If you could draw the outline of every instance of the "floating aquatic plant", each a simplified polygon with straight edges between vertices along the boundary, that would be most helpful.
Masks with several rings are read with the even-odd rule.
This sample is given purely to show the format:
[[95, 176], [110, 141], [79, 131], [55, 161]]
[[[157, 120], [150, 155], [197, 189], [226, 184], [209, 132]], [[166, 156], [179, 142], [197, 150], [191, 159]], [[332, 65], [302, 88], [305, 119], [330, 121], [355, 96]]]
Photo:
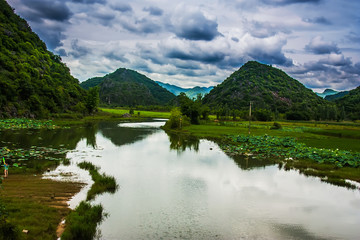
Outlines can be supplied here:
[[289, 160], [290, 159], [310, 159], [319, 163], [329, 163], [334, 164], [338, 167], [342, 167], [346, 166], [351, 167], [360, 167], [360, 153], [355, 153], [350, 151], [314, 148], [315, 147], [309, 147], [302, 143], [297, 142], [295, 138], [289, 137], [279, 137], [263, 135], [264, 136], [252, 136], [240, 135], [238, 136], [231, 136], [229, 138], [233, 144], [227, 144], [220, 146], [224, 151], [230, 154], [254, 154], [258, 157], [263, 158], [275, 157], [276, 158]]
[[43, 128], [52, 129], [59, 128], [51, 122], [53, 121], [51, 120], [37, 120], [21, 118], [16, 118], [18, 119], [1, 119], [0, 122], [0, 130], [3, 129], [13, 129], [11, 130], [20, 129], [39, 129]]

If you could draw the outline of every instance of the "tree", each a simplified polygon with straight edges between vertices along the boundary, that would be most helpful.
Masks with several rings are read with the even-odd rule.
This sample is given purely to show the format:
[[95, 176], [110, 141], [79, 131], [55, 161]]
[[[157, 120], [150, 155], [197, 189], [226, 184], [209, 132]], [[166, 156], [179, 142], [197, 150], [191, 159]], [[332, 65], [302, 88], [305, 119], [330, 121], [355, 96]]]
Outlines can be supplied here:
[[93, 87], [88, 90], [86, 98], [86, 107], [88, 111], [89, 114], [91, 114], [96, 111], [99, 103], [99, 88], [97, 87]]

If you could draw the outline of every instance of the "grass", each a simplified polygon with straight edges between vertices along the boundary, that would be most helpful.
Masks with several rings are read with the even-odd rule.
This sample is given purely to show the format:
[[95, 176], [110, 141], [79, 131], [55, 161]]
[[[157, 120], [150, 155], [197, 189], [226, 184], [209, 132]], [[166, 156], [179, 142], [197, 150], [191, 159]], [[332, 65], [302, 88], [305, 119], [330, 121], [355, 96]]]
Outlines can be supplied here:
[[[66, 202], [76, 193], [80, 190], [83, 184], [66, 182], [58, 182], [41, 178], [41, 176], [36, 176], [28, 174], [14, 175], [10, 173], [9, 177], [3, 180], [0, 189], [0, 199], [6, 208], [8, 224], [15, 226], [15, 235], [20, 239], [57, 239], [56, 230], [58, 225], [62, 218], [69, 214], [70, 210]], [[21, 232], [24, 229], [29, 230], [28, 235]]]
[[[163, 118], [168, 119], [170, 116], [170, 112], [166, 112], [148, 111], [142, 111], [134, 110], [133, 118]], [[119, 108], [113, 109], [104, 108], [100, 108], [100, 110], [104, 112], [113, 114], [118, 115], [122, 115], [128, 113], [129, 113], [129, 109], [123, 109]]]
[[84, 161], [84, 162], [79, 163], [78, 166], [83, 169], [88, 170], [94, 182], [87, 194], [87, 200], [92, 200], [97, 195], [106, 192], [114, 193], [117, 190], [118, 186], [114, 177], [108, 176], [104, 174], [100, 174], [98, 171], [98, 167], [94, 166], [92, 163]]
[[[345, 123], [341, 124], [337, 123], [324, 123], [302, 122], [278, 122], [282, 125], [282, 129], [274, 130], [269, 129], [273, 126], [273, 122], [251, 122], [251, 136], [261, 136], [265, 135], [283, 137], [292, 137], [296, 138], [298, 142], [304, 143], [310, 147], [337, 149], [360, 152], [360, 124]], [[199, 125], [193, 125], [184, 127], [182, 131], [203, 138], [215, 138], [220, 139], [228, 135], [244, 135], [248, 134], [248, 122], [242, 121], [228, 121], [224, 122], [204, 121]], [[339, 137], [339, 133], [343, 134]]]
[[102, 221], [104, 216], [103, 213], [103, 207], [100, 205], [95, 205], [93, 206], [89, 203], [83, 201], [76, 207], [75, 211], [71, 212], [67, 218], [66, 217], [67, 222], [67, 226], [61, 238], [63, 240], [76, 240], [74, 239], [91, 240], [95, 238], [96, 232], [97, 224]]

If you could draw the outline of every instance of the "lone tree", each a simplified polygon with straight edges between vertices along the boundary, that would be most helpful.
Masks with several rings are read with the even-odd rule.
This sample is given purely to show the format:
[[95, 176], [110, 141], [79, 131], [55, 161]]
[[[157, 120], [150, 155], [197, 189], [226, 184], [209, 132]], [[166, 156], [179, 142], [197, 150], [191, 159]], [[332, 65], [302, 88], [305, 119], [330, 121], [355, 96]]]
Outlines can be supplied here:
[[88, 111], [89, 115], [90, 114], [94, 113], [97, 109], [99, 102], [99, 88], [97, 87], [93, 87], [88, 90], [86, 98], [86, 107]]

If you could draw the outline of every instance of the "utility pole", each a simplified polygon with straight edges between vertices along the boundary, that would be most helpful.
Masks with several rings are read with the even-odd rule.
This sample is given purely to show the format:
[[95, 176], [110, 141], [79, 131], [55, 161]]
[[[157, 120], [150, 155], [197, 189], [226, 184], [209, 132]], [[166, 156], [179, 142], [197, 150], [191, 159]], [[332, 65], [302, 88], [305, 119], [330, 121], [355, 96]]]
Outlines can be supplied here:
[[251, 113], [252, 101], [250, 101], [249, 112], [249, 128], [248, 131], [250, 136], [250, 134], [251, 130], [250, 132], [251, 126]]

